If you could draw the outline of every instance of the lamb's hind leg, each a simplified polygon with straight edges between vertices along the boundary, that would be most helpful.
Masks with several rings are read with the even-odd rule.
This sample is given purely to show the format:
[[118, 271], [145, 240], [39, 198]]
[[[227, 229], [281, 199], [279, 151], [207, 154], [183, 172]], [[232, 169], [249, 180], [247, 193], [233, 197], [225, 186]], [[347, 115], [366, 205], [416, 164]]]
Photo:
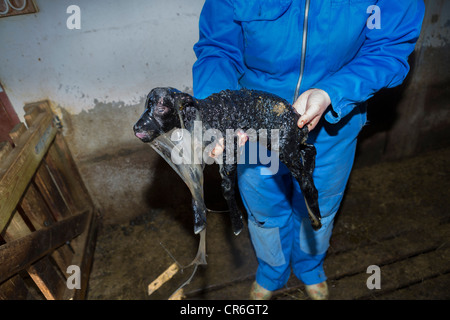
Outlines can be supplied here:
[[224, 164], [226, 163], [220, 165], [220, 172], [222, 179], [221, 185], [222, 187], [223, 195], [227, 202], [229, 208], [231, 221], [232, 225], [232, 229], [235, 235], [237, 235], [241, 232], [243, 227], [242, 214], [237, 206], [235, 188], [236, 190], [237, 164]]
[[318, 193], [313, 180], [313, 173], [315, 165], [315, 159], [316, 151], [314, 145], [302, 144], [298, 151], [287, 154], [285, 153], [280, 154], [282, 160], [288, 168], [293, 176], [298, 182], [304, 197], [309, 216], [313, 229], [316, 230], [320, 229], [321, 225], [321, 216], [318, 201]]

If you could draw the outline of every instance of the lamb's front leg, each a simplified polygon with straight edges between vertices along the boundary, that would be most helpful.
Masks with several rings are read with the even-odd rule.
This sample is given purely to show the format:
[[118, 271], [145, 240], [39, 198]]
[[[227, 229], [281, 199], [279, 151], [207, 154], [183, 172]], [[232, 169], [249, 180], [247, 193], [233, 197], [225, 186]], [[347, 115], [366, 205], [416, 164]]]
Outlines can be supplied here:
[[237, 235], [242, 231], [243, 225], [242, 215], [237, 205], [236, 200], [236, 186], [237, 168], [237, 164], [226, 164], [224, 159], [224, 163], [220, 165], [220, 172], [222, 179], [221, 185], [222, 187], [223, 195], [227, 202], [229, 208], [231, 221], [232, 225], [232, 229], [235, 235]]

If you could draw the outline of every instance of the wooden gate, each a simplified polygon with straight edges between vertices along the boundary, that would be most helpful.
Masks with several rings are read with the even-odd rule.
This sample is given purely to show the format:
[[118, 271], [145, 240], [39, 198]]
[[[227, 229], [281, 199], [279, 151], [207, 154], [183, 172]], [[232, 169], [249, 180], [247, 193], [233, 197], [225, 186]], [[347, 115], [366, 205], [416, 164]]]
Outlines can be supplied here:
[[52, 112], [48, 101], [42, 101], [24, 106], [26, 126], [22, 123], [17, 124], [10, 133], [8, 141], [0, 142], [0, 299], [83, 299], [86, 292], [95, 243], [97, 212], [75, 164], [61, 131], [58, 119]]

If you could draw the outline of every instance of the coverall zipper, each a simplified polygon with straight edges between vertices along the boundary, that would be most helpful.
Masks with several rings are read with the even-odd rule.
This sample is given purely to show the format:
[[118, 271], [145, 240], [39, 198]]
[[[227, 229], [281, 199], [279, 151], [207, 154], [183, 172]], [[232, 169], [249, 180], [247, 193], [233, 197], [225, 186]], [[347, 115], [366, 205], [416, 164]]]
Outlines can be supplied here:
[[296, 101], [299, 95], [300, 88], [304, 72], [304, 68], [306, 55], [307, 33], [308, 27], [308, 20], [309, 12], [310, 0], [306, 0], [305, 5], [304, 19], [303, 28], [302, 44], [301, 57], [301, 62], [299, 78], [297, 84], [294, 97], [293, 104]]

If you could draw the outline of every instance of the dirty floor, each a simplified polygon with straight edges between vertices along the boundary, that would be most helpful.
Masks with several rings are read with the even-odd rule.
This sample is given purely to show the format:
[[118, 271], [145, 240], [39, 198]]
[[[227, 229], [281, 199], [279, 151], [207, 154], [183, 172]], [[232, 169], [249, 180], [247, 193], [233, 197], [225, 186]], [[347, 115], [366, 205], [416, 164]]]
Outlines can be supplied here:
[[[325, 270], [329, 279], [330, 299], [450, 299], [450, 160], [450, 147], [400, 161], [380, 163], [369, 167], [356, 167], [351, 175], [346, 195], [337, 218], [329, 252], [325, 262]], [[187, 266], [195, 256], [199, 237], [193, 234], [192, 217], [188, 192], [179, 178], [180, 199], [163, 199], [164, 193], [159, 194], [161, 202], [168, 204], [154, 209], [125, 223], [102, 226], [99, 232], [87, 297], [91, 300], [104, 299], [133, 299], [142, 300], [167, 299], [192, 273], [193, 267], [184, 268], [149, 297], [147, 291], [148, 285], [176, 261], [179, 265]], [[222, 213], [211, 213], [208, 217], [207, 240], [208, 265], [200, 267], [191, 282], [183, 289], [185, 299], [247, 299], [257, 266], [247, 229], [237, 237], [232, 234], [227, 215]], [[221, 199], [218, 178], [213, 169], [207, 167], [205, 192], [207, 205], [210, 209], [225, 210], [225, 202]], [[276, 292], [274, 299], [286, 300], [307, 299], [302, 283], [292, 275], [286, 287]], [[371, 275], [366, 271], [371, 264], [380, 267], [381, 289], [368, 289], [366, 282]], [[163, 184], [162, 189], [171, 187]]]

